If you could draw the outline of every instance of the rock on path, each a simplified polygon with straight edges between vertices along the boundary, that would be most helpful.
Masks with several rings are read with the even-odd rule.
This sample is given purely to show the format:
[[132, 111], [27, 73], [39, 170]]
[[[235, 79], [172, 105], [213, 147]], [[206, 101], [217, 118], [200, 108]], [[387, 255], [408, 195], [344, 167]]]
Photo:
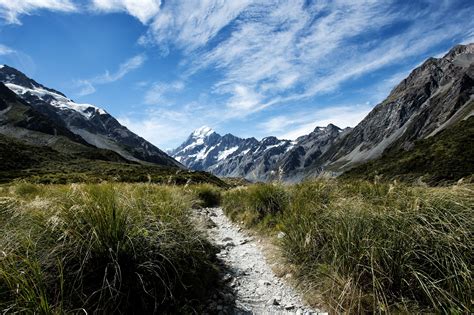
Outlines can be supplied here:
[[201, 210], [200, 214], [206, 217], [209, 236], [212, 242], [222, 248], [221, 252], [216, 256], [223, 262], [225, 270], [222, 280], [232, 289], [232, 293], [225, 293], [224, 296], [231, 294], [233, 299], [232, 303], [226, 303], [226, 298], [213, 302], [212, 308], [215, 307], [216, 313], [223, 314], [311, 314], [315, 315], [319, 312], [305, 305], [300, 297], [294, 289], [282, 280], [275, 276], [267, 262], [257, 242], [251, 237], [243, 233], [240, 228], [231, 222], [224, 214], [221, 208], [209, 208]]

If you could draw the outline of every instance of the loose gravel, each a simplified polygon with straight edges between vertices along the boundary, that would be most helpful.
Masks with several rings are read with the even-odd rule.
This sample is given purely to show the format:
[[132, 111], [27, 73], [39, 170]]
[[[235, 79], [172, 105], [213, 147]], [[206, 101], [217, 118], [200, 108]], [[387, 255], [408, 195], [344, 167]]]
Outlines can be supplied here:
[[272, 271], [262, 251], [261, 244], [228, 219], [224, 214], [221, 208], [208, 208], [199, 210], [200, 219], [205, 221], [210, 240], [222, 249], [217, 255], [221, 262], [223, 269], [222, 280], [225, 284], [224, 289], [215, 299], [209, 301], [209, 313], [226, 314], [291, 314], [306, 315], [327, 314], [317, 310], [313, 309], [306, 305], [296, 291], [282, 279], [278, 278]]

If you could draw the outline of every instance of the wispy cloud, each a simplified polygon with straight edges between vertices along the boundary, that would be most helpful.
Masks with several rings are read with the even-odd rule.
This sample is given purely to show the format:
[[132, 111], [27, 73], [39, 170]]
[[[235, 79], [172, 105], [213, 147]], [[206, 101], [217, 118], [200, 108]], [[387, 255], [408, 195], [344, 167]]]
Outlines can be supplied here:
[[314, 130], [316, 126], [324, 127], [331, 123], [341, 128], [349, 127], [353, 127], [359, 123], [373, 107], [368, 104], [362, 105], [356, 105], [334, 106], [329, 108], [325, 108], [314, 111], [304, 111], [287, 115], [281, 115], [273, 117], [259, 124], [259, 127], [263, 133], [275, 135], [284, 139], [295, 139], [300, 136], [307, 134]]
[[[166, 2], [152, 24], [146, 41], [184, 50], [188, 59], [183, 63], [189, 75], [208, 69], [219, 70], [223, 77], [214, 85], [214, 92], [228, 96], [227, 106], [230, 111], [240, 110], [245, 113], [252, 113], [280, 103], [305, 99], [334, 91], [350, 80], [420, 55], [447, 40], [455, 38], [465, 38], [467, 32], [474, 27], [474, 23], [470, 17], [473, 8], [458, 9], [455, 15], [447, 21], [443, 16], [448, 9], [457, 5], [457, 1], [429, 2], [421, 4], [409, 4], [401, 5], [395, 1], [378, 1], [368, 0], [356, 1], [308, 2], [303, 0], [287, 1], [252, 1], [223, 2], [210, 0], [200, 2], [197, 8], [189, 1]], [[382, 36], [382, 32], [395, 26], [399, 27], [397, 32]]]
[[99, 11], [108, 13], [111, 12], [125, 12], [135, 17], [145, 25], [151, 19], [156, 16], [160, 9], [161, 0], [92, 0], [92, 9], [99, 10]]
[[183, 90], [185, 86], [184, 81], [175, 81], [170, 83], [158, 82], [153, 84], [149, 90], [145, 93], [144, 103], [148, 105], [169, 105], [173, 103], [173, 102], [168, 96], [175, 93]]
[[0, 16], [8, 23], [17, 24], [21, 24], [19, 17], [21, 15], [29, 15], [33, 13], [38, 10], [46, 10], [66, 12], [73, 12], [78, 10], [77, 6], [73, 2], [69, 0], [0, 0]]
[[15, 50], [9, 47], [2, 44], [0, 44], [0, 55], [7, 55], [15, 53]]
[[117, 71], [111, 73], [107, 70], [105, 73], [89, 79], [81, 79], [76, 81], [76, 84], [80, 90], [77, 94], [79, 96], [83, 96], [91, 94], [96, 91], [95, 85], [100, 85], [110, 83], [117, 81], [121, 79], [130, 72], [142, 66], [146, 60], [146, 56], [144, 54], [140, 54], [133, 57], [129, 59], [120, 65]]

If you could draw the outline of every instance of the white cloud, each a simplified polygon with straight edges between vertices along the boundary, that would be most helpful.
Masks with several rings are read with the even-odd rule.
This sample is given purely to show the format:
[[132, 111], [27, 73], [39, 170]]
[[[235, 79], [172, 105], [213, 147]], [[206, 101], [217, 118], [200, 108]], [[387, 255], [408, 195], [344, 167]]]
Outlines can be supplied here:
[[2, 44], [0, 44], [0, 55], [7, 55], [15, 53], [16, 51], [9, 47]]
[[104, 74], [88, 79], [81, 79], [76, 81], [76, 85], [81, 89], [77, 94], [79, 96], [83, 96], [88, 95], [93, 93], [97, 90], [94, 85], [98, 85], [110, 83], [117, 81], [121, 79], [130, 72], [142, 66], [146, 60], [146, 56], [144, 54], [140, 54], [135, 56], [120, 64], [119, 69], [115, 72], [111, 73], [106, 70]]
[[372, 108], [372, 106], [368, 104], [363, 105], [349, 106], [338, 106], [316, 110], [311, 112], [306, 111], [288, 115], [282, 115], [276, 116], [259, 124], [259, 128], [266, 134], [271, 134], [283, 139], [295, 139], [300, 136], [308, 134], [318, 126], [323, 127], [331, 123], [341, 128], [356, 126], [368, 113]]
[[[209, 117], [204, 109], [198, 106], [197, 108], [195, 103], [185, 104], [184, 109], [176, 110], [165, 109], [161, 108], [148, 110], [145, 116], [138, 117], [131, 114], [127, 115], [123, 115], [118, 118], [119, 122], [126, 126], [132, 131], [136, 133], [160, 148], [174, 148], [190, 135], [192, 130], [209, 123]], [[216, 126], [216, 124], [211, 125]]]
[[102, 12], [125, 12], [136, 18], [144, 24], [148, 23], [152, 18], [156, 16], [160, 9], [161, 4], [161, 0], [92, 0], [92, 8], [98, 10]]
[[[235, 1], [223, 2], [208, 0], [196, 4], [189, 1], [166, 2], [153, 22], [146, 38], [141, 38], [141, 43], [155, 43], [162, 49], [179, 48], [185, 52], [186, 61], [182, 62], [189, 76], [203, 69], [218, 70], [222, 77], [215, 85], [214, 93], [229, 95], [228, 104], [229, 112], [239, 108], [251, 113], [284, 102], [306, 99], [336, 90], [348, 81], [386, 67], [405, 62], [410, 58], [419, 56], [448, 40], [455, 38], [465, 38], [468, 31], [474, 27], [469, 8], [454, 11], [454, 16], [448, 21], [443, 17], [448, 10], [456, 5], [451, 2], [427, 2], [423, 8], [414, 8], [409, 5], [396, 5], [396, 1], [376, 1], [372, 0], [354, 1], [309, 2], [304, 0], [284, 1]], [[382, 32], [398, 23], [403, 25], [397, 32], [387, 35]]]
[[168, 93], [169, 94], [178, 92], [183, 90], [185, 86], [183, 81], [173, 81], [175, 82], [168, 83], [158, 82], [153, 84], [149, 90], [145, 93], [144, 103], [148, 105], [168, 105], [174, 102], [167, 97]]
[[237, 17], [253, 1], [247, 0], [232, 1], [212, 0], [201, 0], [197, 1], [167, 1], [151, 25], [148, 38], [161, 44], [173, 44], [187, 51], [191, 51], [207, 44], [209, 40], [215, 37], [219, 31]]
[[54, 11], [71, 12], [77, 11], [78, 9], [74, 3], [69, 0], [0, 0], [0, 16], [5, 19], [7, 23], [17, 24], [21, 24], [19, 17], [21, 15], [27, 15], [31, 14], [36, 11], [41, 9]]

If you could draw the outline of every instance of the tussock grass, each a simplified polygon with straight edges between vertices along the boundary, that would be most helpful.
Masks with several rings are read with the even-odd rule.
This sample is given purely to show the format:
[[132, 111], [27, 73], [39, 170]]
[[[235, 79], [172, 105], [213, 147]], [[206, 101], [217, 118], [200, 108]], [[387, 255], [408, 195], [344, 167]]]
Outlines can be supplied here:
[[233, 220], [243, 222], [248, 228], [257, 225], [264, 228], [274, 226], [276, 219], [289, 205], [289, 195], [283, 186], [276, 184], [257, 184], [246, 187], [241, 187], [227, 191], [223, 196], [223, 208], [226, 214]]
[[46, 313], [78, 312], [83, 309], [89, 313], [108, 314], [112, 313], [125, 314], [192, 312], [199, 309], [200, 301], [206, 298], [218, 277], [214, 259], [216, 251], [194, 227], [188, 212], [195, 198], [183, 188], [145, 184], [76, 184], [65, 186], [43, 186], [20, 183], [2, 191], [0, 199], [0, 224], [2, 232], [0, 239], [0, 308], [9, 312]]
[[[262, 216], [257, 215], [260, 201], [256, 201], [256, 190], [265, 191], [260, 187], [232, 190], [223, 195], [225, 211], [236, 220], [242, 220], [249, 226], [268, 227], [268, 222], [272, 222], [270, 231], [283, 231], [286, 235], [281, 241], [281, 246], [286, 259], [298, 268], [300, 280], [308, 287], [322, 293], [329, 308], [335, 312], [363, 313], [368, 312], [405, 312], [422, 311], [469, 313], [472, 309], [472, 268], [474, 261], [473, 240], [474, 222], [474, 195], [471, 186], [455, 186], [448, 188], [432, 188], [412, 187], [395, 183], [389, 184], [375, 184], [363, 181], [313, 181], [283, 188], [288, 197], [288, 202], [284, 197], [279, 203], [279, 211]], [[267, 185], [267, 190], [271, 191], [280, 186]]]
[[222, 189], [214, 185], [208, 184], [202, 184], [198, 185], [194, 185], [190, 187], [191, 190], [195, 195], [198, 201], [197, 206], [202, 207], [218, 207], [221, 203], [221, 191]]

